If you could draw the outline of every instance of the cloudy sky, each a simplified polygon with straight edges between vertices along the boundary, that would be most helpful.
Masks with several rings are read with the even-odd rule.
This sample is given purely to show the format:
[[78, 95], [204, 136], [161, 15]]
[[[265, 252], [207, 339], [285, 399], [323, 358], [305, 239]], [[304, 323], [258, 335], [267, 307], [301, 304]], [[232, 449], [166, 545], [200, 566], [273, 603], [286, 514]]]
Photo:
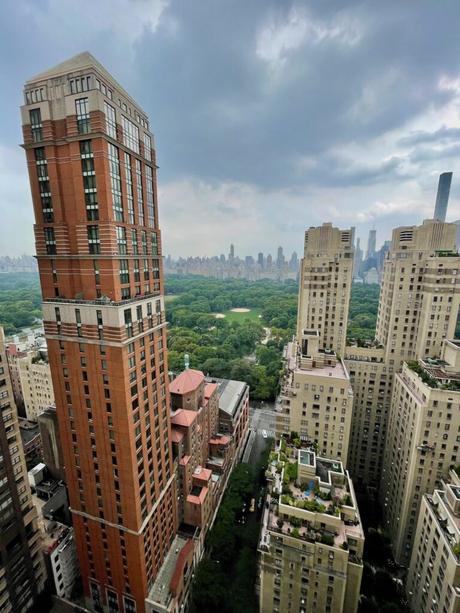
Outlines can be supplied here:
[[273, 252], [278, 245], [301, 251], [303, 228], [330, 220], [341, 227], [356, 225], [358, 236], [365, 238], [370, 227], [377, 227], [378, 244], [388, 237], [393, 226], [419, 222], [432, 214], [439, 172], [454, 170], [448, 220], [460, 219], [460, 7], [459, 0], [377, 1], [330, 0], [295, 2], [275, 0], [2, 0], [2, 23], [0, 27], [0, 64], [1, 68], [0, 199], [3, 226], [0, 254], [33, 253], [32, 210], [21, 139], [19, 111], [24, 80], [85, 49], [93, 53], [140, 103], [150, 116], [158, 150], [160, 213], [165, 252], [174, 255], [211, 255], [226, 252], [231, 241], [240, 255]]

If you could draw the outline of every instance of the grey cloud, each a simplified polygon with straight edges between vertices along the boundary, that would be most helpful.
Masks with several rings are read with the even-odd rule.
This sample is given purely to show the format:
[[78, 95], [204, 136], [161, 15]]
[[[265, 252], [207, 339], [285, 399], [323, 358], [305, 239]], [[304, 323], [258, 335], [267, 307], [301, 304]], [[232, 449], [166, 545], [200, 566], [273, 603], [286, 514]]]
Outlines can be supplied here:
[[441, 160], [448, 158], [455, 158], [460, 156], [460, 143], [458, 144], [452, 145], [445, 147], [432, 148], [426, 147], [421, 147], [416, 149], [409, 155], [410, 162], [417, 163]]
[[460, 141], [460, 128], [451, 128], [443, 126], [436, 131], [425, 131], [421, 130], [413, 132], [399, 140], [399, 144], [402, 146], [410, 146], [428, 143], [434, 143], [446, 141]]

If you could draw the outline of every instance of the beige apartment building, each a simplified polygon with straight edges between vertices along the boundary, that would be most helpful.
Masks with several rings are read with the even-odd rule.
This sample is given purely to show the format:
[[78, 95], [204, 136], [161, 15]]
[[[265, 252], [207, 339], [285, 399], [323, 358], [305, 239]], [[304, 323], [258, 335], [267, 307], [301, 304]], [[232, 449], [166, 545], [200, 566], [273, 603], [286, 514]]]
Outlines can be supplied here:
[[439, 355], [443, 339], [453, 338], [460, 301], [460, 295], [456, 284], [460, 269], [460, 260], [455, 253], [456, 225], [426, 219], [421, 226], [397, 227], [393, 232], [391, 246], [384, 264], [377, 322], [376, 339], [364, 347], [350, 346], [345, 349], [345, 361], [351, 377], [355, 399], [351, 437], [349, 468], [357, 485], [363, 483], [377, 488], [381, 477], [382, 461], [394, 374], [400, 370], [404, 361]]
[[348, 372], [343, 362], [333, 351], [320, 348], [320, 336], [318, 330], [301, 330], [299, 341], [295, 340], [289, 344], [285, 352], [285, 370], [282, 380], [282, 388], [279, 400], [276, 427], [277, 436], [296, 432], [302, 440], [316, 444], [322, 455], [342, 461], [345, 466], [347, 462], [353, 404], [353, 393]]
[[21, 390], [27, 419], [31, 421], [37, 421], [39, 415], [54, 403], [54, 394], [51, 376], [51, 370], [47, 359], [38, 351], [28, 352], [25, 356], [17, 358], [17, 365]]
[[389, 419], [380, 491], [384, 515], [384, 524], [390, 535], [396, 560], [405, 566], [409, 564], [422, 497], [440, 487], [443, 479], [447, 479], [450, 467], [458, 462], [460, 438], [460, 341], [444, 341], [440, 359], [427, 358], [405, 363], [401, 373], [396, 373]]
[[32, 501], [17, 414], [9, 372], [3, 328], [0, 327], [0, 409], [1, 413], [0, 428], [0, 610], [4, 613], [23, 613], [33, 606], [44, 587], [46, 579], [45, 565], [41, 551], [42, 536], [37, 523], [37, 512]]
[[441, 489], [435, 490], [433, 494], [425, 494], [422, 498], [407, 581], [407, 593], [412, 611], [419, 613], [457, 613], [460, 608], [460, 480], [455, 471], [450, 471], [448, 482], [443, 482]]
[[353, 277], [353, 266], [354, 254], [352, 229], [340, 230], [329, 223], [324, 223], [321, 227], [310, 227], [305, 233], [304, 256], [301, 261], [300, 274], [297, 331], [297, 336], [299, 339], [304, 329], [318, 330], [320, 348], [333, 350], [343, 357], [345, 347], [351, 286]]
[[353, 391], [353, 406], [348, 458], [348, 467], [356, 483], [364, 483], [371, 487], [378, 488], [381, 474], [386, 433], [386, 426], [391, 400], [394, 366], [388, 366], [385, 360], [385, 351], [383, 347], [371, 342], [363, 347], [356, 345], [346, 346], [345, 363], [348, 370]]
[[416, 359], [425, 356], [436, 356], [440, 354], [443, 338], [454, 338], [457, 313], [460, 305], [460, 292], [456, 287], [457, 277], [460, 273], [460, 261], [456, 253], [456, 226], [433, 220], [425, 220], [421, 226], [397, 227], [393, 232], [390, 250], [385, 261], [376, 328], [376, 340], [386, 348], [386, 362], [398, 370], [404, 360]]
[[363, 566], [362, 562], [364, 535], [351, 479], [342, 462], [318, 456], [312, 449], [299, 449], [283, 443], [277, 453], [273, 453], [267, 472], [269, 484], [269, 493], [263, 515], [259, 545], [260, 559], [260, 612], [265, 613], [314, 612], [319, 613], [353, 613], [357, 611]]

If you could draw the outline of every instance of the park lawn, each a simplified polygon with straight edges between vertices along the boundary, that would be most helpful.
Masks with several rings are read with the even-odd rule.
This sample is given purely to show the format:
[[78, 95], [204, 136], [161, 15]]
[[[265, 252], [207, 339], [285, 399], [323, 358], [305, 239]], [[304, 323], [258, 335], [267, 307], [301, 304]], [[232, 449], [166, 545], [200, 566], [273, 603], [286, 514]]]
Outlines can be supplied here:
[[249, 319], [253, 321], [260, 322], [259, 314], [261, 314], [261, 309], [252, 309], [248, 312], [242, 312], [244, 313], [235, 312], [229, 310], [224, 312], [225, 318], [228, 322], [236, 321], [240, 322], [245, 319]]
[[170, 294], [166, 294], [164, 297], [164, 302], [167, 303], [174, 301], [178, 297], [177, 293], [176, 295]]

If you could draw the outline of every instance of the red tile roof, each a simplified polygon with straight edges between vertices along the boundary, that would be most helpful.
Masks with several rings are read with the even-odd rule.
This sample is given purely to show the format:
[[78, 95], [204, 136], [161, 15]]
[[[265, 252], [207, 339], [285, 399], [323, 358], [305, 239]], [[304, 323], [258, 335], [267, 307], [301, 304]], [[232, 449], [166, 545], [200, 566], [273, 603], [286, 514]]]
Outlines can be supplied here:
[[218, 388], [218, 385], [214, 383], [208, 383], [205, 387], [205, 398], [208, 399], [209, 399]]
[[205, 499], [208, 492], [208, 488], [206, 487], [202, 487], [200, 493], [197, 495], [193, 495], [191, 494], [187, 495], [186, 501], [192, 504], [196, 504], [200, 505], [203, 504]]
[[201, 467], [197, 467], [194, 472], [193, 475], [194, 480], [201, 482], [199, 481], [207, 482], [211, 479], [212, 473], [213, 472], [209, 469]]
[[199, 386], [204, 380], [204, 374], [200, 371], [195, 370], [191, 369], [187, 369], [175, 378], [170, 384], [169, 388], [171, 393], [183, 395], [196, 390]]
[[173, 425], [177, 425], [181, 426], [188, 427], [195, 421], [197, 415], [198, 414], [194, 411], [183, 409], [179, 409], [171, 418], [171, 422]]

